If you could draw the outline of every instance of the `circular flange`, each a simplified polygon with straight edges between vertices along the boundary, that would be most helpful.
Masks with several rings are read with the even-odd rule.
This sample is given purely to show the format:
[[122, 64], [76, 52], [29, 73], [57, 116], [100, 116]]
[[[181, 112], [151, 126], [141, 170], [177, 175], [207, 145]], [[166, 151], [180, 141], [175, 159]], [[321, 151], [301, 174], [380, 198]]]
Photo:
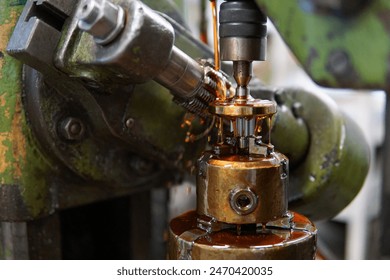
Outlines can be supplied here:
[[249, 232], [241, 230], [239, 234], [233, 229], [225, 229], [212, 232], [208, 232], [197, 227], [198, 216], [195, 211], [191, 211], [172, 220], [170, 224], [168, 253], [169, 259], [184, 259], [201, 260], [212, 259], [219, 260], [223, 259], [258, 260], [264, 259], [273, 260], [302, 259], [314, 259], [316, 251], [316, 237], [317, 231], [314, 225], [305, 217], [297, 213], [293, 213], [292, 222], [288, 228], [267, 228]]
[[209, 108], [210, 113], [222, 116], [231, 117], [241, 117], [262, 116], [266, 116], [271, 115], [276, 113], [276, 109], [277, 107], [275, 101], [265, 100], [259, 100], [249, 100], [245, 103], [241, 103], [221, 101], [217, 101], [212, 104]]

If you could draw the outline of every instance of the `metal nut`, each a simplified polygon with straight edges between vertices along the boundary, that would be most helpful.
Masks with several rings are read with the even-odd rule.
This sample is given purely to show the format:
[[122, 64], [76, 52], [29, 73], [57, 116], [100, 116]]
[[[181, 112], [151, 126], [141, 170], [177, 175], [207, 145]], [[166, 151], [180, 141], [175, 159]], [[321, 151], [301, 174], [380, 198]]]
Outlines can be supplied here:
[[125, 14], [123, 9], [119, 6], [114, 4], [107, 0], [90, 0], [88, 1], [84, 1], [82, 5], [78, 15], [79, 21], [78, 25], [80, 29], [85, 31], [92, 35], [97, 43], [103, 45], [107, 44], [113, 41], [121, 31], [124, 27], [125, 23]]
[[59, 128], [59, 132], [62, 137], [67, 140], [80, 140], [84, 137], [85, 133], [85, 127], [81, 120], [78, 119], [73, 117], [69, 117], [61, 121]]

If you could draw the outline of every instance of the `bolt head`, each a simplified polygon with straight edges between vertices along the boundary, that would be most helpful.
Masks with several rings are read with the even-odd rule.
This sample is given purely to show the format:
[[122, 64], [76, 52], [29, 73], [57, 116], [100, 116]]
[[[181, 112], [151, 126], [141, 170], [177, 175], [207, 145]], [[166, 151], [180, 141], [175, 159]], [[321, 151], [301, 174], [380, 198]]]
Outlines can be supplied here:
[[125, 123], [126, 127], [129, 129], [131, 129], [134, 125], [135, 122], [133, 118], [128, 118]]
[[84, 137], [85, 133], [85, 127], [81, 120], [78, 119], [73, 117], [69, 117], [61, 121], [59, 129], [60, 134], [64, 139], [69, 140], [80, 140]]
[[348, 54], [345, 51], [341, 50], [335, 50], [330, 53], [328, 60], [328, 64], [327, 65], [330, 71], [335, 75], [343, 75], [347, 74], [350, 70], [350, 62]]
[[114, 40], [116, 37], [124, 27], [125, 21], [125, 16], [124, 11], [121, 7], [114, 4], [109, 1], [105, 0], [90, 0], [86, 1], [82, 4], [78, 14], [79, 21], [78, 25], [80, 29], [85, 31], [92, 35], [97, 43], [103, 45], [107, 44]]

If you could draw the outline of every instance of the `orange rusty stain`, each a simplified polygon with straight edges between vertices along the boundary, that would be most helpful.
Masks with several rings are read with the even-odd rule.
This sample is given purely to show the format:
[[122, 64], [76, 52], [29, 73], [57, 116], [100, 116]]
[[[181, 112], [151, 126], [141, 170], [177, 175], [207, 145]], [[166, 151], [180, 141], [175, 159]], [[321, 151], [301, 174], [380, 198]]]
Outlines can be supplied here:
[[9, 139], [10, 135], [10, 133], [8, 132], [3, 132], [1, 133], [0, 134], [0, 173], [4, 173], [9, 166], [9, 162], [7, 160], [6, 154], [8, 151], [8, 146], [4, 144], [5, 140]]
[[[14, 178], [20, 178], [22, 174], [22, 168], [25, 163], [26, 157], [26, 141], [25, 136], [23, 133], [23, 115], [20, 97], [20, 93], [16, 93], [15, 111], [11, 113], [9, 108], [4, 108], [5, 112], [3, 118], [12, 118], [12, 123], [9, 131], [0, 133], [0, 174], [6, 172], [11, 167]], [[18, 13], [15, 11], [11, 11], [10, 19], [6, 20], [4, 24], [0, 25], [0, 50], [4, 55], [6, 52], [6, 48], [10, 34], [18, 18]], [[8, 98], [7, 93], [3, 93], [0, 97], [0, 107], [6, 107]], [[1, 71], [5, 63], [4, 59], [0, 59], [0, 79], [4, 78]], [[10, 151], [9, 149], [12, 149], [12, 159], [6, 156]], [[1, 183], [4, 183], [4, 178], [1, 178]], [[11, 143], [9, 146], [8, 142]]]
[[[10, 21], [5, 21], [7, 22], [1, 25], [0, 26], [0, 51], [4, 54], [5, 54], [5, 50], [7, 45], [10, 34], [15, 24], [18, 17], [17, 15], [18, 15], [16, 11], [12, 11], [10, 15]], [[4, 59], [0, 59], [0, 79], [2, 78], [2, 74], [1, 70], [4, 64]]]
[[[22, 167], [24, 166], [26, 159], [26, 140], [25, 136], [23, 132], [23, 112], [21, 108], [21, 102], [18, 97], [15, 107], [15, 112], [13, 116], [12, 123], [11, 132], [4, 132], [0, 133], [0, 174], [5, 172], [12, 164], [13, 170], [13, 174], [14, 178], [20, 178], [22, 175]], [[8, 140], [12, 146], [12, 160], [8, 160], [7, 153], [9, 150], [9, 146], [4, 142]]]
[[7, 97], [7, 93], [3, 93], [5, 94], [0, 95], [0, 107], [4, 108], [5, 109], [4, 112], [4, 116], [2, 116], [6, 119], [10, 119], [10, 108], [7, 108], [6, 106], [7, 102], [6, 95]]
[[11, 118], [10, 117], [10, 113], [9, 108], [6, 108], [4, 112], [4, 117], [7, 119]]
[[11, 131], [13, 153], [14, 163], [13, 161], [14, 172], [14, 176], [19, 179], [22, 175], [22, 167], [24, 166], [26, 159], [26, 140], [25, 136], [23, 132], [23, 114], [21, 101], [19, 97], [16, 102], [15, 107], [14, 115], [12, 121], [12, 127]]
[[6, 94], [7, 93], [0, 95], [0, 106], [3, 107], [6, 105], [6, 96], [5, 98]]

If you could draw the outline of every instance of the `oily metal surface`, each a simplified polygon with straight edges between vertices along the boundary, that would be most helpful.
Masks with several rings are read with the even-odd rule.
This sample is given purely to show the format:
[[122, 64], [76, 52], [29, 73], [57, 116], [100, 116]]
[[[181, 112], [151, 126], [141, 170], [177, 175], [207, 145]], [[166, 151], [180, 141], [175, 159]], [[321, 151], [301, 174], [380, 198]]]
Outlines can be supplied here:
[[[245, 224], [266, 222], [280, 218], [286, 215], [287, 207], [288, 160], [284, 155], [277, 153], [272, 154], [268, 157], [260, 157], [232, 155], [217, 156], [206, 152], [199, 161], [199, 169], [197, 179], [197, 210], [200, 215], [206, 215], [212, 217], [221, 222], [236, 224]], [[236, 205], [243, 210], [239, 213], [233, 205]], [[250, 204], [251, 211], [246, 211]], [[239, 192], [243, 201], [240, 202]]]
[[218, 101], [214, 103], [209, 107], [209, 111], [213, 114], [226, 117], [252, 117], [257, 115], [261, 115], [265, 116], [274, 114], [276, 111], [276, 106], [275, 102], [267, 100], [254, 100], [252, 101], [250, 100], [245, 102], [245, 104], [241, 104], [230, 102], [220, 102]]
[[294, 213], [293, 224], [290, 229], [268, 229], [255, 233], [242, 233], [239, 235], [235, 232], [224, 230], [216, 232], [208, 233], [197, 228], [196, 221], [198, 217], [194, 210], [180, 216], [171, 221], [170, 225], [168, 255], [169, 259], [190, 259], [194, 260], [209, 259], [230, 259], [234, 260], [257, 259], [279, 260], [294, 259], [314, 259], [316, 248], [316, 228], [308, 219], [301, 215]]
[[[6, 44], [23, 5], [12, 6], [7, 2], [1, 18], [9, 21], [1, 30], [1, 54], [0, 63], [5, 74], [0, 78], [1, 89], [7, 91], [4, 95], [4, 110], [9, 112], [9, 122], [3, 119], [4, 132], [16, 139], [5, 139], [10, 162], [2, 177], [4, 181], [4, 195], [0, 197], [1, 206], [0, 217], [4, 220], [21, 220], [32, 219], [53, 212], [55, 208], [71, 207], [131, 193], [158, 185], [171, 176], [172, 172], [162, 172], [155, 162], [164, 162], [173, 169], [186, 167], [190, 170], [205, 141], [198, 141], [192, 145], [185, 143], [186, 129], [180, 128], [186, 112], [171, 101], [171, 96], [167, 90], [152, 82], [137, 87], [109, 85], [102, 91], [97, 84], [70, 78], [57, 70], [52, 63], [60, 32], [55, 21], [45, 22], [46, 16], [57, 7], [58, 1], [45, 1], [45, 9], [30, 19], [28, 15], [35, 11], [39, 3], [29, 1], [15, 29], [14, 40], [8, 44], [8, 51], [39, 71], [26, 67], [23, 75], [21, 64], [5, 53]], [[76, 138], [66, 136], [62, 131], [62, 123], [69, 118], [80, 121], [84, 132]], [[184, 35], [178, 37], [178, 42], [199, 55], [206, 49], [198, 50]], [[26, 84], [22, 103], [20, 99], [22, 75]], [[26, 109], [28, 126], [24, 124], [24, 111]], [[64, 31], [68, 28], [66, 20], [62, 19]], [[197, 133], [196, 126], [193, 122], [192, 132]], [[65, 17], [69, 14], [65, 10], [60, 13]], [[63, 2], [66, 7], [72, 2]], [[29, 136], [22, 135], [21, 130]], [[147, 105], [150, 111], [144, 110]], [[155, 115], [160, 116], [157, 122]], [[26, 150], [22, 149], [26, 143]]]
[[[139, 1], [132, 1], [114, 0], [112, 4], [119, 4], [128, 14], [127, 18], [132, 19], [125, 24], [124, 29], [115, 41], [108, 45], [103, 47], [95, 44], [93, 37], [90, 34], [83, 32], [77, 28], [78, 18], [74, 17], [69, 23], [68, 27], [63, 34], [63, 39], [59, 46], [56, 61], [56, 66], [63, 71], [73, 75], [79, 76], [96, 81], [107, 83], [126, 81], [126, 83], [141, 83], [152, 79], [162, 72], [169, 62], [170, 56], [170, 51], [174, 42], [174, 31], [172, 26], [165, 20], [158, 15], [158, 16], [148, 7]], [[149, 39], [153, 37], [154, 43]], [[156, 47], [161, 50], [156, 52]]]

